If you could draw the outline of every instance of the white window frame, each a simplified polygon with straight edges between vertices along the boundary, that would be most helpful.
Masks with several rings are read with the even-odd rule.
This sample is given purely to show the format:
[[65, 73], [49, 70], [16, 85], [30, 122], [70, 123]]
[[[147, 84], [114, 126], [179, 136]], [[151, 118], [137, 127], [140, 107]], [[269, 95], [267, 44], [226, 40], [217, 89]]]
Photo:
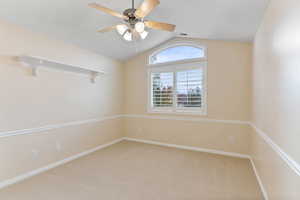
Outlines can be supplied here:
[[[176, 43], [176, 44], [168, 46], [164, 48], [160, 49], [149, 56], [148, 73], [148, 104], [147, 109], [148, 113], [176, 114], [199, 115], [207, 115], [207, 52], [205, 47], [193, 44], [187, 43]], [[176, 72], [186, 70], [190, 70], [194, 69], [203, 69], [203, 79], [202, 108], [177, 108], [177, 99], [175, 95], [177, 91], [176, 84]], [[152, 99], [153, 95], [152, 90], [152, 73], [156, 72], [170, 72], [174, 73], [173, 78], [173, 106], [164, 108], [154, 108]], [[204, 49], [204, 53], [205, 57], [196, 59], [188, 59], [163, 63], [151, 64], [151, 56], [156, 55], [156, 54], [169, 48], [175, 47], [176, 46], [191, 46]]]

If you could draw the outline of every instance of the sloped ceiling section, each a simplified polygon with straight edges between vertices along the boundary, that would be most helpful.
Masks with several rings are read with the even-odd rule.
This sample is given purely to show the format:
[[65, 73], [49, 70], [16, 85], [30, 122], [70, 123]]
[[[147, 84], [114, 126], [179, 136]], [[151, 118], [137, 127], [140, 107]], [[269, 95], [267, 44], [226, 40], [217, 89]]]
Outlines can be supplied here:
[[[131, 6], [131, 0], [57, 0], [0, 0], [0, 18], [25, 27], [35, 31], [43, 33], [53, 38], [59, 39], [119, 60], [124, 60], [168, 40], [176, 35], [176, 33], [171, 33], [159, 31], [151, 30], [148, 38], [142, 42], [130, 43], [123, 41], [115, 31], [103, 34], [97, 33], [98, 29], [120, 23], [120, 19], [110, 16], [88, 7], [88, 3], [95, 2], [120, 12]], [[155, 11], [149, 15], [148, 19], [176, 24], [177, 26], [177, 33], [183, 32], [188, 33], [190, 37], [225, 40], [248, 41], [252, 40], [263, 16], [268, 0], [159, 0], [162, 2]], [[136, 0], [136, 5], [140, 4], [142, 0]]]

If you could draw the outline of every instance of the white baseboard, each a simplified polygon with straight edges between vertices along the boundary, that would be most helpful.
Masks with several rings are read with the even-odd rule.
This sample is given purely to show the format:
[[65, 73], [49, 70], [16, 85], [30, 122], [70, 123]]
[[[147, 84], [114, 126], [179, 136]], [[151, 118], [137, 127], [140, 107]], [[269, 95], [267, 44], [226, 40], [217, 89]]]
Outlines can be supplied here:
[[143, 143], [157, 145], [168, 147], [176, 148], [181, 149], [195, 151], [208, 153], [222, 155], [226, 156], [235, 157], [246, 159], [251, 159], [251, 157], [249, 155], [236, 153], [231, 152], [227, 152], [218, 150], [209, 149], [197, 147], [193, 147], [189, 146], [172, 144], [160, 142], [149, 140], [138, 139], [126, 137], [124, 139], [128, 141], [140, 142]]
[[75, 155], [62, 160], [56, 162], [46, 166], [29, 172], [18, 176], [7, 180], [2, 182], [0, 182], [0, 189], [22, 181], [29, 178], [42, 173], [59, 166], [65, 164], [69, 162], [87, 155], [99, 150], [107, 147], [120, 142], [124, 140], [124, 138], [120, 138], [111, 142], [101, 145], [98, 146], [94, 148]]
[[264, 186], [257, 170], [254, 163], [253, 159], [251, 157], [250, 161], [254, 172], [257, 180], [259, 184], [261, 191], [264, 197], [264, 200], [268, 200], [268, 198], [269, 200], [268, 195]]

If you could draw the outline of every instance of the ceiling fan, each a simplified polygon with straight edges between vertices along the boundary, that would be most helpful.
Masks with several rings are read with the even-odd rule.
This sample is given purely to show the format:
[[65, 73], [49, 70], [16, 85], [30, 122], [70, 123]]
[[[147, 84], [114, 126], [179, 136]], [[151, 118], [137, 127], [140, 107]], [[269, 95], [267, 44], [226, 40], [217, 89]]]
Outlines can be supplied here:
[[96, 3], [90, 3], [89, 6], [96, 9], [116, 17], [123, 19], [125, 23], [123, 24], [116, 25], [99, 30], [98, 32], [102, 33], [110, 31], [115, 30], [122, 36], [124, 40], [128, 41], [132, 41], [135, 39], [145, 39], [149, 33], [146, 31], [146, 27], [152, 29], [167, 31], [173, 32], [176, 26], [171, 24], [164, 23], [153, 21], [143, 19], [160, 4], [160, 0], [144, 0], [140, 6], [140, 7], [136, 9], [134, 4], [134, 0], [132, 0], [132, 8], [127, 9], [121, 14], [115, 11], [100, 5]]

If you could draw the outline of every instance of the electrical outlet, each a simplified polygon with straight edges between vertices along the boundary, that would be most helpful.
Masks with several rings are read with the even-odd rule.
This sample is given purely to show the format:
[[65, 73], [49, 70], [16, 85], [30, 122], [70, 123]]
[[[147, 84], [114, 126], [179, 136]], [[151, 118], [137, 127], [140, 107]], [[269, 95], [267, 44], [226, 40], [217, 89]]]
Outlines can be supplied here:
[[137, 130], [137, 132], [138, 134], [142, 134], [143, 130], [143, 128], [139, 127]]
[[60, 142], [56, 141], [56, 149], [57, 151], [61, 151], [62, 147], [61, 149], [61, 145]]
[[236, 138], [233, 136], [229, 136], [229, 138], [228, 139], [231, 144], [237, 143], [236, 142]]
[[31, 153], [32, 151], [32, 156], [35, 160], [39, 155], [39, 151], [36, 149], [32, 149]]

